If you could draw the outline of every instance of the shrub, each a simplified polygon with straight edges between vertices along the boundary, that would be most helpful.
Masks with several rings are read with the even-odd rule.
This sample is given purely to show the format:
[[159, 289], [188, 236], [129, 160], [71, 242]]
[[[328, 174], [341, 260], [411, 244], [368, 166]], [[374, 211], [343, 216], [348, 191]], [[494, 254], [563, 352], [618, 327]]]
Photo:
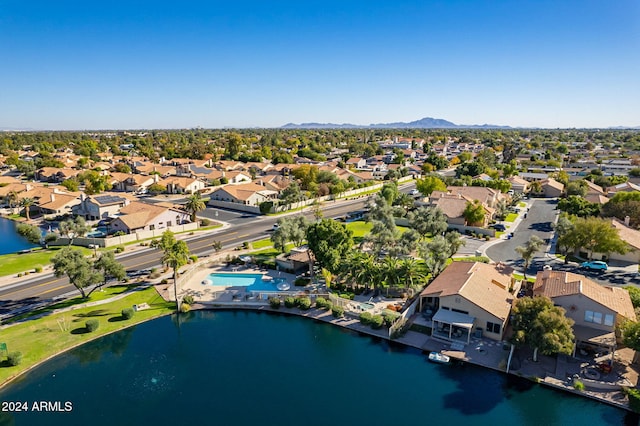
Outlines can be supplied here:
[[19, 273], [18, 272], [17, 277], [22, 277], [23, 275], [23, 273]]
[[328, 304], [330, 304], [332, 303], [325, 298], [320, 296], [316, 298], [316, 308], [318, 308], [322, 309], [323, 308], [327, 308]]
[[242, 249], [249, 249], [250, 247], [249, 243], [247, 242], [243, 242], [242, 245]]
[[373, 315], [371, 313], [367, 312], [362, 312], [359, 317], [360, 322], [365, 325], [367, 325], [371, 324]]
[[18, 351], [14, 352], [12, 352], [8, 354], [8, 356], [7, 361], [10, 366], [16, 366], [20, 364], [22, 360], [22, 353]]
[[310, 298], [305, 296], [306, 297], [300, 297], [296, 300], [298, 307], [302, 310], [306, 310], [310, 309], [311, 305], [311, 301]]
[[575, 379], [573, 382], [573, 386], [575, 390], [581, 391], [581, 392], [585, 390], [585, 386], [583, 382], [579, 380]]
[[381, 328], [384, 322], [384, 318], [380, 315], [373, 315], [371, 321], [371, 327], [375, 329], [377, 329]]
[[187, 295], [183, 298], [183, 302], [189, 304], [189, 305], [193, 305], [194, 303], [194, 299], [192, 295]]
[[87, 321], [86, 320], [85, 327], [88, 332], [92, 332], [98, 329], [99, 325], [99, 321], [96, 319], [91, 319]]
[[168, 282], [169, 281], [165, 278], [161, 280], [161, 284], [167, 284]]
[[205, 218], [201, 219], [201, 226], [205, 227], [210, 225], [211, 223], [212, 222], [208, 219]]
[[271, 297], [267, 300], [269, 300], [270, 307], [274, 309], [279, 309], [281, 305], [282, 302], [280, 298], [276, 297]]
[[126, 320], [130, 319], [134, 316], [134, 312], [136, 312], [131, 308], [124, 308], [121, 312], [121, 316]]
[[191, 307], [191, 305], [183, 302], [180, 306], [180, 312], [182, 313], [186, 313], [190, 311]]
[[309, 279], [300, 277], [295, 279], [294, 284], [296, 286], [305, 286], [309, 283]]
[[394, 311], [388, 310], [383, 310], [382, 315], [385, 325], [390, 326], [399, 316], [400, 318], [400, 314]]
[[118, 231], [114, 233], [113, 236], [122, 236], [126, 235], [124, 231]]
[[121, 253], [125, 250], [123, 246], [118, 246], [116, 247], [115, 247], [114, 251], [117, 255], [117, 253]]
[[43, 267], [40, 265], [36, 265], [34, 269], [34, 272], [37, 273], [41, 273], [43, 271]]
[[289, 297], [285, 297], [284, 302], [285, 307], [290, 308], [291, 308], [295, 307], [296, 303], [296, 301], [294, 297], [288, 296]]
[[633, 388], [631, 388], [623, 387], [623, 391], [627, 396], [629, 400], [629, 406], [632, 410], [636, 412], [640, 412], [640, 390]]
[[344, 310], [342, 307], [338, 306], [333, 306], [331, 310], [332, 310], [332, 313], [333, 317], [338, 318], [340, 318], [344, 316]]

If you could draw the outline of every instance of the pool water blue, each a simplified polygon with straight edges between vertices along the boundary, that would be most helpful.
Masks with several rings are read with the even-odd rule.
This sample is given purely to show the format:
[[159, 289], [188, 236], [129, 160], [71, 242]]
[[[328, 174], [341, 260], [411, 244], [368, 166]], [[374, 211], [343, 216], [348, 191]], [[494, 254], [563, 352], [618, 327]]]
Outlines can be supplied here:
[[0, 412], [0, 424], [36, 426], [103, 425], [288, 425], [325, 426], [329, 424], [359, 426], [423, 425], [464, 426], [485, 425], [568, 426], [637, 424], [638, 417], [588, 399], [552, 390], [528, 381], [470, 365], [445, 366], [429, 363], [423, 353], [374, 338], [360, 336], [337, 327], [303, 318], [243, 311], [224, 312], [202, 311], [176, 317], [164, 317], [97, 339], [46, 362], [0, 392], [0, 401], [56, 401], [73, 403], [71, 412]]
[[263, 281], [263, 274], [227, 273], [210, 273], [208, 278], [214, 286], [237, 287], [246, 287], [246, 291], [278, 291], [276, 284], [282, 281], [284, 278], [278, 278], [271, 281]]

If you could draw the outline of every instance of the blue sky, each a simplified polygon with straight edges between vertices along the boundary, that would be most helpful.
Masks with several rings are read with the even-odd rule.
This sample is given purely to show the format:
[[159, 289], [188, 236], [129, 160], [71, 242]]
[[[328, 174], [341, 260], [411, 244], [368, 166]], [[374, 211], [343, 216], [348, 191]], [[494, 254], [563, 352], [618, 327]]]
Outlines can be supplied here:
[[640, 124], [640, 3], [636, 0], [488, 0], [484, 1], [458, 0], [382, 0], [146, 1], [0, 0], [0, 128], [82, 129], [280, 126], [288, 122], [325, 122], [362, 124], [413, 120], [428, 116], [447, 119], [459, 124], [499, 124], [528, 127], [600, 127]]

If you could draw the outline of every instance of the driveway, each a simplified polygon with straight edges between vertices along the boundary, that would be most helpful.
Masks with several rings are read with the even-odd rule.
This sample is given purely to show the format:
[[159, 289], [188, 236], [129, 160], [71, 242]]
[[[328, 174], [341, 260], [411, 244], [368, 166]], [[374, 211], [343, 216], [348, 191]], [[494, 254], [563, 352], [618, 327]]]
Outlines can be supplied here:
[[535, 199], [530, 202], [529, 211], [526, 218], [522, 216], [520, 222], [515, 231], [508, 230], [514, 234], [512, 238], [490, 246], [486, 251], [486, 255], [494, 261], [501, 262], [515, 267], [522, 271], [523, 261], [519, 254], [515, 251], [516, 247], [525, 245], [528, 240], [534, 235], [540, 238], [547, 243], [535, 259], [527, 272], [529, 274], [534, 274], [540, 267], [536, 265], [539, 260], [543, 264], [549, 262], [545, 256], [553, 236], [553, 225], [559, 212], [556, 208], [557, 204], [557, 200], [553, 199]]

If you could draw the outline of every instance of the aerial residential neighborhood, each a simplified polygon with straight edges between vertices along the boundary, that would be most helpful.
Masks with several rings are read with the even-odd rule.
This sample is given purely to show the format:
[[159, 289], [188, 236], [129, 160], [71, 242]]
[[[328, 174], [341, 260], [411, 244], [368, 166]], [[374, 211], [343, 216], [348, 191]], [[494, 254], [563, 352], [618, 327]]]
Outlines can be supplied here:
[[113, 2], [0, 2], [0, 100], [0, 424], [15, 425], [271, 425], [378, 425], [431, 423], [441, 425], [640, 425], [640, 123], [638, 3], [630, 0], [607, 2], [423, 1], [381, 2], [139, 1]]

